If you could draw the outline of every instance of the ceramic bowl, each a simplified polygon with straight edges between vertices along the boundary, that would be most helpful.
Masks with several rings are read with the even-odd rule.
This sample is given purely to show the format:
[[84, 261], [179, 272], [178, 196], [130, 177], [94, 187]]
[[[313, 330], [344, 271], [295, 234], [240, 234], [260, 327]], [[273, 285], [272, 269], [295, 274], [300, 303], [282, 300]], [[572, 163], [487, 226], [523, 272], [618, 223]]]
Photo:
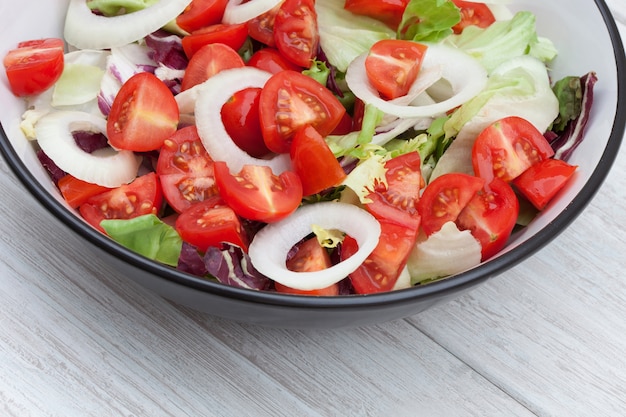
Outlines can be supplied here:
[[[452, 299], [521, 262], [538, 251], [561, 232], [583, 211], [603, 182], [613, 162], [623, 136], [626, 122], [626, 90], [623, 83], [626, 79], [626, 64], [623, 45], [606, 4], [601, 0], [554, 0], [542, 2], [531, 0], [510, 0], [512, 10], [530, 10], [536, 14], [538, 33], [553, 40], [559, 51], [551, 73], [553, 80], [568, 75], [581, 75], [593, 69], [598, 75], [592, 114], [587, 129], [589, 137], [573, 153], [570, 162], [579, 166], [578, 173], [558, 198], [527, 227], [512, 236], [506, 248], [497, 256], [468, 271], [437, 282], [404, 290], [365, 296], [305, 297], [240, 289], [204, 280], [156, 263], [124, 248], [91, 228], [66, 206], [36, 158], [33, 146], [24, 137], [18, 127], [25, 104], [10, 93], [4, 71], [0, 75], [0, 119], [2, 126], [0, 149], [8, 164], [27, 190], [49, 211], [87, 243], [85, 250], [95, 251], [114, 265], [120, 275], [135, 280], [145, 288], [177, 303], [211, 314], [234, 320], [269, 326], [308, 328], [323, 328], [367, 325], [414, 315], [436, 304]], [[0, 41], [0, 55], [4, 55], [21, 40], [61, 35], [67, 0], [50, 1], [25, 0], [21, 2], [7, 2], [0, 6], [0, 26], [2, 30]]]

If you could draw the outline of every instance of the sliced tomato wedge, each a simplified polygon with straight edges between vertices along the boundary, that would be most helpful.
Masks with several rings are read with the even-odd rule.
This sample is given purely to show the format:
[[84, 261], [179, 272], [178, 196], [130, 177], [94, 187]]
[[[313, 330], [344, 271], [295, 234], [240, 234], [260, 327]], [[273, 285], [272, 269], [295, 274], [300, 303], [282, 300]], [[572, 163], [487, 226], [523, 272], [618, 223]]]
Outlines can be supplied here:
[[[326, 269], [331, 266], [331, 260], [328, 251], [320, 245], [316, 238], [311, 238], [297, 245], [294, 251], [286, 263], [288, 269], [297, 272], [312, 272]], [[338, 295], [339, 291], [339, 284], [333, 284], [324, 288], [313, 290], [301, 290], [292, 288], [279, 283], [275, 281], [274, 285], [277, 292], [303, 295], [324, 296], [331, 296]]]
[[245, 23], [235, 24], [227, 24], [219, 23], [214, 25], [208, 26], [193, 32], [182, 38], [182, 47], [187, 57], [191, 59], [195, 53], [207, 44], [218, 43], [226, 44], [236, 51], [242, 47], [248, 37], [247, 26]]
[[302, 182], [303, 194], [306, 196], [318, 193], [326, 189], [339, 184], [345, 179], [346, 174], [326, 142], [316, 129], [310, 126], [306, 126], [296, 132], [291, 145], [290, 155], [293, 169], [299, 176]]
[[228, 0], [193, 0], [181, 14], [176, 19], [176, 24], [182, 29], [188, 32], [193, 32], [207, 26], [220, 23], [222, 19]]
[[87, 182], [79, 179], [69, 174], [67, 174], [59, 180], [57, 185], [63, 197], [70, 207], [77, 208], [90, 198], [103, 192], [111, 190], [110, 188]]
[[309, 68], [312, 61], [317, 56], [320, 40], [317, 22], [317, 15], [314, 0], [284, 0], [279, 9], [275, 17], [274, 24], [274, 39], [276, 47], [286, 59], [301, 67]]
[[282, 1], [268, 11], [248, 21], [247, 25], [249, 36], [253, 39], [260, 42], [265, 45], [272, 47], [276, 45], [274, 38], [274, 25], [276, 16], [282, 4]]
[[[389, 291], [393, 288], [406, 264], [408, 257], [416, 243], [417, 235], [417, 229], [410, 228], [397, 224], [384, 221], [380, 221], [381, 233], [378, 244], [362, 265], [349, 275], [353, 287], [357, 294], [368, 294]], [[354, 239], [346, 237], [342, 243], [341, 252], [341, 258], [346, 259], [358, 251], [358, 245]]]
[[240, 55], [232, 48], [226, 44], [218, 43], [212, 43], [203, 46], [194, 54], [190, 60], [182, 80], [181, 87], [183, 91], [188, 89], [205, 81], [212, 76], [225, 69], [238, 68], [245, 66], [244, 62]]
[[154, 75], [143, 71], [133, 76], [123, 84], [113, 102], [107, 122], [107, 136], [111, 145], [115, 148], [140, 152], [156, 150], [160, 148], [165, 140], [177, 130], [179, 119], [179, 109], [173, 94], [165, 84]]
[[252, 66], [274, 74], [281, 71], [286, 70], [301, 71], [302, 68], [285, 59], [277, 49], [268, 47], [256, 51], [249, 59], [247, 65]]
[[95, 195], [80, 205], [79, 212], [86, 221], [94, 227], [104, 233], [104, 229], [100, 226], [100, 222], [105, 219], [129, 219], [147, 214], [157, 214], [161, 207], [163, 199], [161, 187], [157, 176], [153, 171], [135, 179], [132, 183]]
[[423, 59], [428, 47], [424, 44], [406, 40], [387, 39], [376, 42], [370, 49], [365, 61], [366, 74], [370, 83], [385, 99], [392, 99], [406, 95], [416, 79], [421, 68]]
[[302, 185], [297, 174], [289, 171], [284, 172], [279, 175], [275, 175], [269, 166], [245, 165], [238, 174], [232, 175], [225, 162], [216, 161], [214, 166], [216, 180], [220, 194], [226, 203], [239, 215], [247, 219], [269, 223], [279, 221], [294, 212], [300, 204], [302, 197]]
[[32, 40], [19, 43], [16, 49], [10, 50], [4, 58], [3, 62], [12, 93], [17, 96], [27, 96], [39, 94], [51, 87], [60, 77], [64, 68], [64, 43], [62, 39], [56, 38], [43, 38], [45, 39]]
[[410, 228], [417, 229], [420, 223], [420, 216], [418, 210], [418, 202], [420, 198], [420, 191], [425, 184], [421, 173], [421, 159], [418, 152], [411, 152], [391, 159], [385, 163], [387, 185], [380, 183], [376, 185], [372, 193], [367, 198], [372, 201], [366, 205], [366, 209], [378, 219], [383, 220]]
[[459, 9], [461, 14], [461, 21], [452, 28], [455, 34], [461, 33], [467, 26], [476, 26], [482, 28], [486, 28], [495, 22], [495, 17], [487, 5], [483, 3], [459, 0], [452, 0]]
[[239, 247], [246, 252], [248, 247], [249, 241], [248, 237], [243, 227], [240, 219], [232, 209], [218, 196], [214, 196], [206, 200], [193, 205], [181, 213], [175, 221], [175, 227], [183, 240], [188, 243], [198, 248], [201, 252], [205, 252], [210, 247], [221, 247], [223, 243], [228, 243]]
[[213, 162], [203, 145], [199, 137], [195, 126], [188, 126], [179, 130], [164, 142], [157, 161], [156, 171], [160, 179], [166, 201], [176, 212], [181, 213], [194, 204], [208, 199], [218, 193], [214, 175]]
[[430, 235], [440, 230], [445, 223], [456, 220], [461, 212], [478, 191], [482, 189], [485, 183], [484, 179], [466, 174], [460, 173], [447, 173], [436, 178], [427, 185], [422, 194], [418, 203], [418, 211], [421, 216], [421, 226], [426, 235]]
[[354, 14], [368, 16], [383, 22], [395, 30], [401, 22], [404, 11], [409, 1], [410, 0], [378, 0], [374, 1], [370, 0], [346, 0], [345, 3], [344, 8]]
[[311, 125], [324, 137], [331, 133], [340, 122], [345, 112], [345, 108], [331, 92], [315, 80], [299, 72], [291, 71], [281, 71], [270, 78], [265, 85], [261, 93], [260, 102], [260, 120], [264, 141], [269, 149], [277, 153], [289, 153], [291, 141], [295, 132], [307, 125]]
[[505, 245], [516, 223], [519, 212], [519, 203], [514, 191], [510, 185], [498, 178], [494, 178], [485, 188], [479, 191], [468, 203], [460, 213], [456, 222], [461, 230], [469, 230], [482, 246], [481, 257], [483, 261], [498, 253]]
[[489, 183], [495, 176], [507, 182], [511, 181], [535, 163], [553, 156], [554, 151], [542, 133], [527, 120], [516, 116], [511, 116], [499, 120], [488, 126], [477, 137], [472, 148], [472, 162], [475, 174], [483, 178]]
[[270, 153], [263, 139], [260, 124], [259, 108], [261, 88], [247, 88], [237, 92], [222, 106], [221, 113], [222, 122], [226, 131], [236, 145], [250, 155], [257, 158], [261, 158]]
[[545, 207], [566, 184], [578, 167], [558, 159], [546, 159], [533, 165], [512, 181], [518, 190], [539, 210], [543, 210]]

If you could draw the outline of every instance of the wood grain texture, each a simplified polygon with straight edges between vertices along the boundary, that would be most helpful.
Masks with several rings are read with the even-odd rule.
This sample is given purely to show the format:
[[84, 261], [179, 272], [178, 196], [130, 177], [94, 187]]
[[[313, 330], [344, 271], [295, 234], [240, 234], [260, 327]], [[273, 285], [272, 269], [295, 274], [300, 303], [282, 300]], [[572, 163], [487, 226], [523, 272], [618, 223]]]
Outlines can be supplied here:
[[[84, 249], [82, 243], [28, 195], [0, 158], [0, 300], [0, 416], [386, 416], [622, 416], [626, 407], [626, 278], [623, 272], [626, 247], [626, 150], [622, 149], [612, 172], [585, 212], [561, 235], [534, 257], [460, 298], [410, 318], [377, 326], [347, 330], [303, 331], [258, 328], [211, 317], [171, 303], [139, 287]], [[608, 1], [618, 19], [626, 25], [626, 4], [621, 0]]]

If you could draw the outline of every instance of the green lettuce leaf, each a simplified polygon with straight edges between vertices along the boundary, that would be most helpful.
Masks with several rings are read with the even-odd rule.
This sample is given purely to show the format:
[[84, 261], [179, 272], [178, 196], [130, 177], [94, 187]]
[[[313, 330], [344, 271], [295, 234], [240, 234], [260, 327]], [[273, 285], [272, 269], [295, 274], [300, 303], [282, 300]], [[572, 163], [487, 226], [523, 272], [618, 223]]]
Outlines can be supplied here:
[[96, 10], [107, 16], [112, 16], [124, 13], [130, 13], [144, 9], [158, 2], [158, 0], [90, 0], [86, 3], [91, 10]]
[[449, 36], [453, 33], [452, 27], [461, 21], [461, 16], [459, 10], [451, 0], [411, 0], [407, 5], [400, 24], [397, 31], [397, 38], [418, 41], [438, 42]]
[[127, 248], [148, 258], [153, 259], [168, 265], [177, 266], [182, 247], [183, 241], [174, 228], [161, 221], [156, 215], [149, 214], [126, 220], [103, 220], [100, 224], [106, 232], [109, 237]]

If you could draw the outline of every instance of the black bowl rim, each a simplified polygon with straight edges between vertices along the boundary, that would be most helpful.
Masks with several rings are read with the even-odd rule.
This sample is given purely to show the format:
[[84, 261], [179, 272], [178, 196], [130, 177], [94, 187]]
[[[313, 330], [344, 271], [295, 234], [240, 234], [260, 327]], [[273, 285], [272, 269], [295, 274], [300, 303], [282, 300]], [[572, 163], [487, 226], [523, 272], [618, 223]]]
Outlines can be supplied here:
[[[163, 279], [176, 284], [219, 296], [258, 304], [275, 305], [287, 308], [323, 309], [327, 308], [338, 309], [360, 308], [368, 306], [382, 306], [403, 302], [417, 302], [436, 294], [441, 296], [454, 293], [473, 286], [492, 277], [521, 262], [542, 248], [556, 237], [579, 216], [592, 199], [606, 178], [617, 156], [626, 129], [626, 111], [622, 111], [626, 103], [626, 90], [618, 85], [617, 98], [617, 110], [610, 136], [598, 165], [587, 182], [566, 208], [549, 224], [521, 245], [512, 249], [496, 258], [467, 271], [446, 279], [406, 289], [376, 294], [326, 297], [311, 297], [242, 289], [206, 280], [155, 262], [125, 248], [97, 231], [73, 214], [44, 188], [24, 164], [11, 144], [4, 130], [0, 124], [0, 151], [15, 175], [38, 201], [58, 219], [80, 236], [101, 249], [131, 265], [154, 275], [156, 279]], [[626, 80], [626, 58], [621, 38], [615, 22], [604, 0], [594, 0], [603, 18], [612, 42], [617, 68], [617, 79]]]

